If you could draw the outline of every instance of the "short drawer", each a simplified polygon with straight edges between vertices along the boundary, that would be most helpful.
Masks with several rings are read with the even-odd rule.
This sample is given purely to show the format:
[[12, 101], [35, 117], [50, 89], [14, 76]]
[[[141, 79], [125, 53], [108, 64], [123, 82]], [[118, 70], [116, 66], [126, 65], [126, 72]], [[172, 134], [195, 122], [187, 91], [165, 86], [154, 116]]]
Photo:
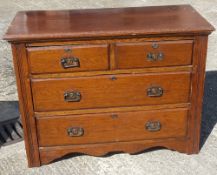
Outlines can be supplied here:
[[35, 74], [48, 73], [71, 72], [83, 71], [102, 70], [106, 70], [109, 68], [108, 57], [108, 46], [106, 45], [77, 45], [75, 46], [57, 46], [39, 47], [35, 47], [27, 48], [29, 63], [31, 73]]
[[115, 52], [116, 58], [116, 66], [118, 69], [137, 68], [150, 67], [171, 66], [190, 65], [191, 63], [192, 57], [192, 53], [193, 41], [191, 40], [184, 40], [180, 41], [165, 41], [153, 42], [131, 43], [117, 43]]
[[32, 79], [32, 88], [34, 108], [35, 111], [69, 110], [78, 109], [93, 108], [116, 107], [144, 105], [170, 104], [173, 103], [184, 103], [189, 101], [190, 87], [190, 72], [180, 72], [176, 73], [135, 74], [115, 75], [106, 75], [90, 77], [47, 79]]
[[41, 118], [37, 118], [37, 129], [39, 145], [42, 146], [53, 146], [60, 145], [100, 143], [106, 142], [125, 141], [139, 140], [150, 139], [167, 138], [178, 137], [185, 137], [187, 128], [187, 123], [188, 109], [172, 109], [170, 110], [143, 111], [129, 112], [95, 114], [78, 115], [64, 116], [56, 116]]

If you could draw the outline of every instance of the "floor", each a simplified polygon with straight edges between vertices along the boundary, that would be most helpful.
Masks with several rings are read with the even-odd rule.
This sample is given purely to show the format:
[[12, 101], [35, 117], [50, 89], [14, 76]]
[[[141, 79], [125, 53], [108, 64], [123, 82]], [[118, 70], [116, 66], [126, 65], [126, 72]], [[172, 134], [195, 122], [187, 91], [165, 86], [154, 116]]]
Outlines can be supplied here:
[[[102, 175], [113, 174], [111, 175], [122, 174], [129, 175], [133, 174], [137, 175], [152, 174], [166, 174], [183, 175], [181, 174], [213, 175], [217, 175], [217, 106], [217, 70], [217, 60], [217, 32], [213, 32], [209, 40], [206, 71], [214, 71], [207, 73], [205, 91], [203, 116], [202, 129], [201, 149], [200, 154], [190, 156], [172, 151], [161, 149], [162, 150], [147, 151], [141, 154], [136, 155], [120, 154], [116, 154], [101, 158], [86, 156], [71, 157], [54, 163], [49, 165], [38, 168], [28, 169], [25, 156], [24, 143], [21, 142], [0, 148], [0, 175], [19, 175], [23, 174], [56, 175], [62, 174], [66, 175], [70, 174], [87, 175]], [[9, 0], [11, 1], [0, 0], [0, 37], [1, 39], [10, 22], [13, 18], [16, 12], [20, 10], [32, 10], [39, 9], [43, 10], [52, 9], [67, 9], [90, 8], [117, 7], [142, 6], [176, 4], [190, 4], [195, 8], [217, 28], [217, 0], [175, 0], [171, 1], [167, 0], [160, 0], [156, 1], [152, 0], [76, 0], [65, 0], [64, 2], [57, 0], [47, 1], [49, 0]], [[0, 101], [8, 102], [17, 100], [17, 95], [10, 45], [6, 42], [0, 39]], [[4, 115], [1, 112], [0, 110], [0, 115]]]

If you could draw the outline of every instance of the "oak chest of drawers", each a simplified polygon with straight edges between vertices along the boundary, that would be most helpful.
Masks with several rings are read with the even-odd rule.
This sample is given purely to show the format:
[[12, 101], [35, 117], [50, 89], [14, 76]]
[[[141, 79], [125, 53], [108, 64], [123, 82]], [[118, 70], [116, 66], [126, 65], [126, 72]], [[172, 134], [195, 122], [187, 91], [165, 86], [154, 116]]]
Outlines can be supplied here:
[[4, 38], [10, 42], [12, 46], [17, 82], [21, 115], [24, 129], [26, 149], [29, 167], [39, 166], [50, 162], [67, 154], [77, 152], [97, 156], [103, 155], [109, 152], [119, 152], [136, 153], [148, 148], [159, 146], [189, 154], [198, 153], [199, 149], [201, 113], [207, 44], [207, 37], [215, 29], [189, 5], [167, 6], [109, 9], [70, 10], [60, 11], [29, 11], [17, 13]]

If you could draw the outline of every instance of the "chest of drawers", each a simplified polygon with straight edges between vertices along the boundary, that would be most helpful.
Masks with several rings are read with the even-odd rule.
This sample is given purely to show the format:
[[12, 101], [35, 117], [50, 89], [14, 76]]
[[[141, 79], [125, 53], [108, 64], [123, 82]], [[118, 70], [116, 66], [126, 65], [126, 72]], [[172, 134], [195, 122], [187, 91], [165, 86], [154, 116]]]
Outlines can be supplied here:
[[109, 9], [70, 10], [60, 11], [29, 11], [17, 13], [4, 38], [11, 42], [19, 97], [20, 109], [24, 129], [26, 150], [28, 159], [29, 167], [39, 166], [50, 162], [65, 155], [76, 152], [97, 156], [105, 155], [109, 152], [117, 152], [136, 153], [148, 148], [159, 146], [189, 154], [198, 153], [199, 149], [201, 113], [207, 44], [207, 37], [215, 29], [189, 5], [167, 6]]

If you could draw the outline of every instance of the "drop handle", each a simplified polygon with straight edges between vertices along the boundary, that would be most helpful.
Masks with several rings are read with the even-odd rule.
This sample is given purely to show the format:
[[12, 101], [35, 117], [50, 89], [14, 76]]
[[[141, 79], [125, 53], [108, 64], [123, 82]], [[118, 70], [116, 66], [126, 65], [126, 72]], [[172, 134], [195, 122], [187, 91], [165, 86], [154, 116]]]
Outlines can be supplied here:
[[147, 89], [147, 96], [150, 97], [159, 97], [163, 96], [163, 88], [161, 87], [151, 87]]
[[62, 58], [61, 60], [61, 64], [64, 69], [73, 68], [80, 67], [80, 62], [78, 58], [72, 57], [70, 58]]
[[70, 92], [65, 92], [64, 95], [64, 101], [69, 102], [79, 102], [81, 99], [81, 93], [78, 91], [68, 91]]
[[68, 136], [73, 137], [79, 137], [84, 135], [84, 129], [80, 127], [69, 127], [68, 129], [67, 127], [67, 132]]
[[145, 129], [149, 131], [150, 132], [154, 132], [162, 130], [161, 129], [161, 123], [158, 121], [150, 121], [145, 124]]
[[149, 52], [149, 54], [148, 52], [146, 57], [148, 61], [158, 61], [163, 60], [164, 56], [164, 53], [161, 52], [157, 53], [153, 53]]

